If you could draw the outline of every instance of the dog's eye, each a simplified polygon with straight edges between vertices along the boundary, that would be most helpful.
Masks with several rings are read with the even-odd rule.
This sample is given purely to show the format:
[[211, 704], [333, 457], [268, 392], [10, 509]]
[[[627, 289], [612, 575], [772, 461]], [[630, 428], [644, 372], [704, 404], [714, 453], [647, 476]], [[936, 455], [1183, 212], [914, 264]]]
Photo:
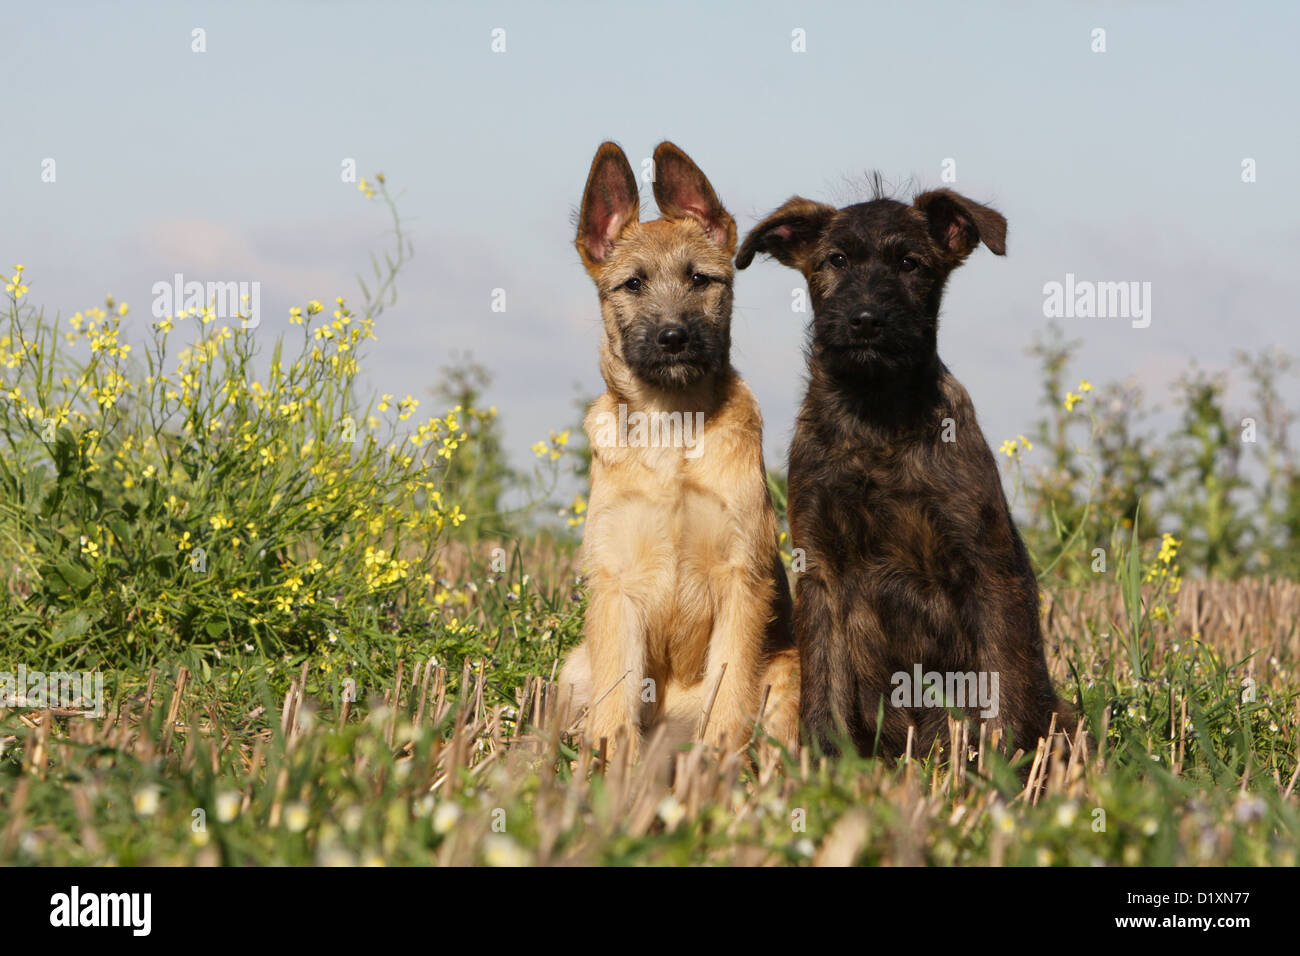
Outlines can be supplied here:
[[698, 289], [706, 287], [712, 280], [710, 276], [696, 272], [691, 277], [691, 282], [693, 287]]
[[844, 268], [848, 263], [847, 257], [842, 253], [837, 252], [831, 254], [828, 258], [828, 262], [833, 268], [840, 269]]
[[629, 291], [635, 294], [641, 291], [643, 284], [642, 280], [638, 277], [635, 276], [630, 278], [623, 283], [623, 287]]
[[901, 261], [900, 266], [902, 271], [909, 272], [916, 270], [920, 265], [919, 260], [911, 256], [905, 256]]

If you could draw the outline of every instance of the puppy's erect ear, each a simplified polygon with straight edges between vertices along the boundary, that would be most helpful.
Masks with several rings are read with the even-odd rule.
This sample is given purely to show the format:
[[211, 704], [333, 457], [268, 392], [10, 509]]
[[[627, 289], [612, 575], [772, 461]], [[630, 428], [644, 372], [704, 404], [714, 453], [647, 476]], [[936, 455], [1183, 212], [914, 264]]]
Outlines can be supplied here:
[[941, 189], [923, 193], [914, 199], [914, 207], [926, 217], [931, 234], [937, 243], [959, 262], [967, 257], [981, 241], [996, 255], [1006, 255], [1006, 220], [1001, 214], [989, 207], [968, 199], [948, 189]]
[[639, 219], [639, 192], [637, 180], [624, 153], [616, 143], [605, 142], [598, 149], [590, 170], [580, 211], [576, 245], [587, 271], [592, 271], [605, 259], [622, 230]]
[[834, 207], [796, 196], [790, 199], [756, 226], [744, 241], [736, 258], [736, 268], [745, 269], [759, 252], [773, 257], [785, 265], [806, 273], [809, 259], [821, 236], [836, 211]]
[[735, 221], [722, 205], [704, 174], [686, 154], [671, 142], [664, 141], [656, 149], [654, 155], [654, 194], [662, 215], [670, 219], [692, 218], [700, 222], [714, 241], [725, 248], [729, 257], [735, 249], [737, 237]]

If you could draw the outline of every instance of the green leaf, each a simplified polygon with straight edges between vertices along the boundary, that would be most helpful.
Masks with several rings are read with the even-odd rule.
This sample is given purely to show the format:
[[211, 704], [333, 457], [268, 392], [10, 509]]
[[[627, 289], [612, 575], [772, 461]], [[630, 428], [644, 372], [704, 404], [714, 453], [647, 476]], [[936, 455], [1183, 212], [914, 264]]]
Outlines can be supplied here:
[[71, 562], [61, 562], [55, 565], [44, 565], [40, 570], [44, 578], [49, 581], [55, 578], [60, 581], [69, 589], [75, 591], [80, 591], [89, 587], [94, 581], [93, 574]]
[[91, 623], [91, 617], [83, 610], [74, 610], [65, 613], [60, 617], [53, 630], [51, 637], [52, 642], [56, 644], [62, 643], [70, 639], [81, 637], [88, 630]]
[[118, 540], [126, 544], [130, 544], [133, 539], [133, 534], [131, 526], [120, 516], [114, 515], [107, 518], [106, 523], [108, 527], [113, 533]]
[[1197, 734], [1197, 740], [1209, 763], [1212, 776], [1216, 782], [1228, 771], [1215, 748], [1214, 741], [1207, 721], [1195, 693], [1188, 693], [1186, 697], [1190, 717]]

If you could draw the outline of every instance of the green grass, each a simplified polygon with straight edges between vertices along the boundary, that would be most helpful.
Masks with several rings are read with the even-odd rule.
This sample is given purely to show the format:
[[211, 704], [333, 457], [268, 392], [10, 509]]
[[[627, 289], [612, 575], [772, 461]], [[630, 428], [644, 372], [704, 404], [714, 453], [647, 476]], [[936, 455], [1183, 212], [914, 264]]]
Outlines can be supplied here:
[[[679, 754], [674, 789], [644, 768], [604, 767], [548, 721], [546, 681], [557, 655], [575, 639], [582, 606], [565, 593], [545, 594], [504, 577], [462, 581], [460, 617], [473, 635], [456, 646], [391, 639], [356, 648], [357, 701], [344, 703], [341, 679], [317, 676], [312, 657], [270, 665], [257, 656], [191, 670], [194, 661], [121, 674], [108, 719], [94, 720], [29, 711], [0, 717], [0, 862], [8, 864], [537, 863], [664, 864], [917, 864], [1096, 865], [1296, 864], [1300, 825], [1295, 792], [1297, 586], [1286, 584], [1207, 587], [1199, 597], [1242, 606], [1265, 640], [1253, 659], [1257, 700], [1241, 701], [1242, 666], [1231, 649], [1244, 621], [1214, 623], [1210, 640], [1181, 638], [1174, 626], [1160, 624], [1150, 635], [1150, 659], [1139, 678], [1121, 641], [1101, 637], [1087, 619], [1123, 605], [1106, 588], [1061, 596], [1079, 615], [1053, 637], [1079, 678], [1099, 751], [1029, 789], [1001, 755], [986, 749], [977, 765], [950, 767], [942, 757], [889, 767], [876, 760], [791, 758], [761, 740], [747, 761], [698, 750]], [[1188, 584], [1173, 616], [1180, 624], [1202, 587]]]

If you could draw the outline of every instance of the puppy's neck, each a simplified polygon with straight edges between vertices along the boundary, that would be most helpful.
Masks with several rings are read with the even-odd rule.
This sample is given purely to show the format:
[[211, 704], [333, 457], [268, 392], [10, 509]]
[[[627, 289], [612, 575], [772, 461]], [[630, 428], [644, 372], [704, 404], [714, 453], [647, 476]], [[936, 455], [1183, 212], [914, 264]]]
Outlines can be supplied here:
[[731, 380], [735, 377], [735, 372], [729, 363], [718, 371], [710, 373], [697, 382], [684, 387], [665, 387], [646, 382], [635, 375], [626, 364], [602, 351], [601, 370], [608, 393], [616, 404], [625, 404], [629, 411], [699, 413], [710, 415], [725, 402]]
[[856, 374], [851, 376], [831, 373], [817, 363], [812, 364], [808, 396], [823, 407], [828, 405], [841, 414], [836, 417], [882, 434], [893, 435], [920, 429], [928, 430], [948, 412], [948, 401], [942, 384], [949, 371], [936, 355], [924, 364], [907, 370]]

